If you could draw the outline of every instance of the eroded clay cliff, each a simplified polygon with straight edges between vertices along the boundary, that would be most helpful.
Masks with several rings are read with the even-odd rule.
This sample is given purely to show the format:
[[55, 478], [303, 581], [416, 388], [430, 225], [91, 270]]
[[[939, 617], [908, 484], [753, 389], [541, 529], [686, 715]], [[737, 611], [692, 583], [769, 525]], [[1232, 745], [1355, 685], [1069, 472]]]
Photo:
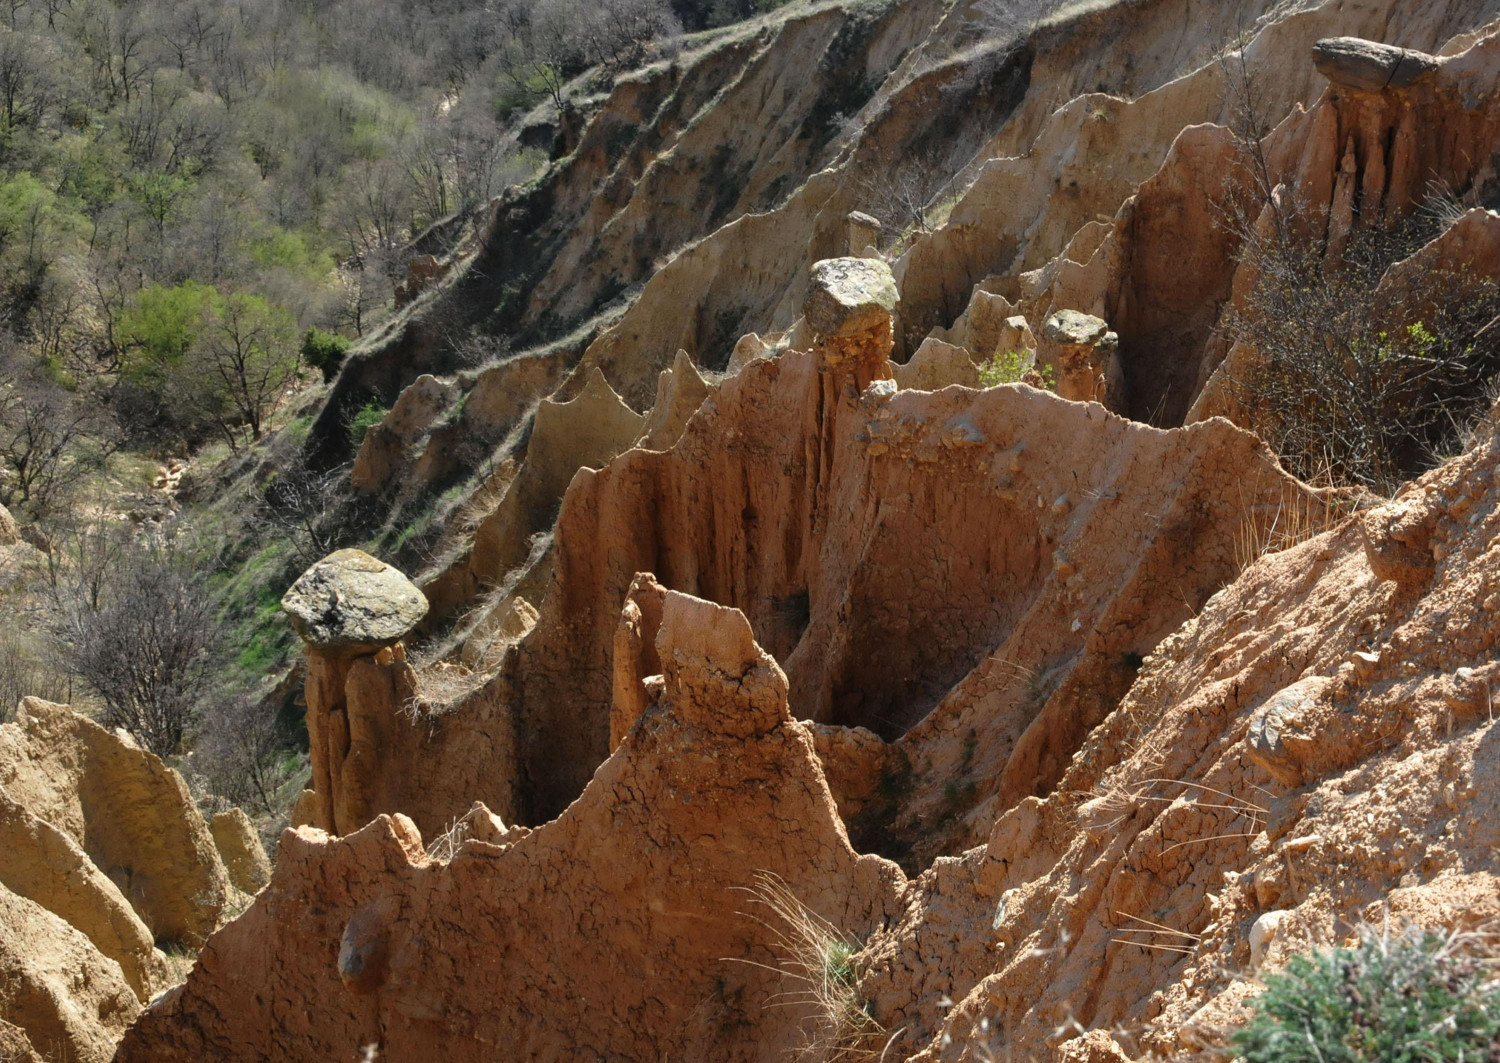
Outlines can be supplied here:
[[[63, 706], [28, 697], [19, 705], [15, 720], [0, 727], [0, 997], [0, 1019], [16, 1028], [45, 1059], [110, 1060], [117, 1040], [145, 1002], [169, 984], [168, 965], [158, 947], [195, 948], [222, 923], [234, 892], [208, 827], [194, 805], [183, 780], [156, 757]], [[240, 840], [246, 859], [265, 859], [253, 834]], [[4, 1050], [26, 1059], [20, 1041]]]
[[[886, 1058], [1116, 1060], [1215, 1048], [1263, 971], [1383, 917], [1449, 930], [1499, 916], [1491, 726], [1497, 436], [1492, 420], [1468, 452], [1382, 503], [1308, 488], [1285, 474], [1265, 444], [1234, 425], [1225, 376], [1255, 352], [1227, 350], [1222, 314], [1252, 284], [1226, 213], [1246, 195], [1245, 139], [1260, 137], [1277, 192], [1303, 204], [1329, 264], [1353, 230], [1410, 212], [1435, 178], [1480, 201], [1494, 190], [1496, 5], [1488, 0], [1229, 6], [1153, 0], [1069, 8], [1012, 48], [975, 38], [975, 4], [812, 8], [618, 84], [568, 162], [534, 189], [496, 205], [494, 241], [406, 312], [400, 338], [354, 361], [329, 408], [366, 388], [393, 394], [440, 360], [437, 308], [497, 316], [525, 338], [580, 325], [553, 345], [450, 379], [417, 382], [362, 459], [395, 498], [457, 481], [470, 439], [494, 464], [423, 582], [430, 670], [462, 679], [453, 697], [430, 697], [402, 647], [422, 609], [344, 651], [314, 635], [307, 693], [316, 773], [270, 884], [247, 914], [214, 937], [189, 983], [148, 1010], [125, 1039], [120, 1060], [411, 1055], [768, 1059], [798, 1048], [833, 1052], [827, 1003], [808, 1003], [780, 921], [758, 908], [757, 884], [778, 881], [843, 936], [858, 1045]], [[889, 264], [858, 210], [881, 166], [917, 150], [949, 176], [940, 223], [912, 225]], [[1380, 283], [1396, 302], [1434, 265], [1496, 270], [1495, 214], [1463, 211]], [[799, 141], [835, 79], [860, 69], [884, 82], [841, 100], [861, 121]], [[1036, 382], [978, 389], [980, 362], [1015, 351]], [[1256, 87], [1261, 129], [1232, 128], [1243, 85]], [[422, 397], [467, 394], [462, 410], [435, 418]], [[339, 595], [318, 617], [362, 616], [360, 600]], [[781, 106], [743, 145], [726, 146], [735, 128]], [[489, 285], [518, 277], [496, 311]]]
[[766, 1010], [763, 1004], [781, 988], [775, 917], [757, 906], [746, 867], [779, 877], [811, 909], [859, 939], [896, 914], [905, 882], [896, 865], [852, 851], [819, 768], [810, 730], [787, 713], [787, 679], [739, 612], [676, 593], [666, 595], [655, 648], [664, 668], [662, 695], [568, 812], [537, 830], [463, 840], [447, 861], [430, 857], [409, 819], [383, 816], [342, 840], [307, 827], [284, 835], [273, 881], [248, 912], [210, 942], [185, 986], [153, 1005], [122, 1042], [118, 1061], [342, 1058], [369, 1044], [385, 1059], [438, 1054], [457, 1060], [578, 1057], [774, 1059], [795, 1048], [820, 1017], [812, 1005]]

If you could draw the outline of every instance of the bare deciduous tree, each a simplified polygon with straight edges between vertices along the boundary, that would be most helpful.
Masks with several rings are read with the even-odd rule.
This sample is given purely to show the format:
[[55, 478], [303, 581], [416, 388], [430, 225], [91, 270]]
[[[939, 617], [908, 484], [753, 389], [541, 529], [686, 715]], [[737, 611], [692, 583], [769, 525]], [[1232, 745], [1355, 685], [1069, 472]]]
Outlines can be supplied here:
[[108, 456], [119, 444], [118, 434], [99, 404], [69, 392], [48, 378], [30, 355], [7, 346], [0, 350], [0, 503], [9, 506], [23, 505], [35, 514], [42, 514], [59, 505], [81, 476]]
[[1487, 382], [1500, 367], [1500, 284], [1461, 268], [1423, 269], [1399, 300], [1379, 293], [1388, 270], [1443, 230], [1442, 219], [1416, 211], [1395, 219], [1366, 204], [1346, 238], [1332, 239], [1326, 212], [1308, 210], [1273, 172], [1263, 145], [1266, 127], [1242, 50], [1225, 60], [1241, 166], [1231, 177], [1224, 222], [1240, 240], [1240, 262], [1254, 281], [1242, 305], [1229, 308], [1223, 323], [1228, 338], [1251, 354], [1241, 359], [1230, 387], [1251, 428], [1268, 441], [1294, 473], [1307, 479], [1325, 476], [1385, 493], [1393, 491], [1458, 429], [1484, 409]]
[[284, 780], [279, 767], [286, 754], [287, 738], [270, 708], [244, 694], [215, 699], [204, 711], [194, 749], [194, 766], [203, 776], [213, 794], [232, 805], [269, 813], [277, 810], [276, 793]]
[[883, 222], [882, 239], [888, 242], [898, 242], [905, 238], [929, 232], [931, 227], [931, 201], [944, 182], [947, 170], [932, 152], [909, 157], [883, 159], [869, 169], [869, 176], [862, 180], [860, 208]]
[[1062, 6], [1062, 0], [977, 0], [972, 9], [972, 22], [985, 36], [1003, 38], [1023, 37], [1035, 31], [1046, 16]]
[[303, 461], [295, 460], [288, 464], [267, 490], [265, 499], [252, 516], [252, 523], [264, 538], [288, 543], [301, 568], [313, 564], [338, 548], [346, 531], [338, 519], [340, 503], [350, 497], [349, 466], [340, 466], [325, 472], [312, 471]]
[[146, 748], [162, 757], [175, 753], [211, 686], [223, 637], [216, 603], [173, 550], [163, 545], [139, 545], [127, 550], [96, 605], [75, 595], [61, 601], [67, 658], [72, 670], [96, 692], [104, 705], [104, 723], [127, 731]]

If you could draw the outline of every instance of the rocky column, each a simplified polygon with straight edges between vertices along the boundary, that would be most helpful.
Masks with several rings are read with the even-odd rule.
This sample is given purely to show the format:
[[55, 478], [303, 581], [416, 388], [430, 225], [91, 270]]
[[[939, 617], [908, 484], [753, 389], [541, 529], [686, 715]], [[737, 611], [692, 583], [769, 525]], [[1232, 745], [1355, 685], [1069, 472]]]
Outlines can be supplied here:
[[882, 223], [871, 215], [858, 211], [852, 211], [847, 216], [847, 250], [850, 255], [861, 256], [878, 247], [882, 227]]
[[812, 266], [810, 293], [804, 306], [805, 327], [815, 337], [811, 348], [819, 368], [819, 394], [815, 411], [810, 409], [806, 432], [815, 441], [818, 474], [814, 479], [814, 511], [821, 511], [826, 501], [824, 494], [830, 484], [841, 412], [857, 410], [861, 394], [874, 380], [894, 381], [889, 357], [893, 348], [894, 316], [900, 295], [889, 266], [880, 259], [838, 258], [819, 261]]
[[811, 292], [803, 309], [808, 327], [815, 337], [814, 347], [823, 370], [841, 375], [852, 369], [857, 394], [873, 380], [892, 378], [889, 356], [893, 346], [893, 319], [900, 296], [890, 267], [880, 259], [839, 258], [819, 261], [811, 269]]
[[296, 825], [308, 824], [336, 834], [347, 834], [363, 826], [379, 812], [371, 793], [372, 780], [379, 778], [381, 757], [402, 708], [414, 696], [414, 675], [401, 642], [429, 610], [425, 596], [402, 573], [357, 549], [337, 551], [308, 569], [282, 599], [282, 607], [305, 644], [308, 661], [305, 696], [312, 768], [312, 787], [297, 804]]
[[1125, 384], [1118, 354], [1118, 337], [1102, 319], [1075, 311], [1065, 310], [1051, 315], [1045, 322], [1037, 358], [1037, 366], [1050, 368], [1054, 374], [1056, 391], [1062, 397], [1076, 401], [1099, 402], [1114, 412], [1123, 413], [1126, 409]]
[[660, 628], [663, 605], [668, 592], [650, 573], [638, 573], [630, 586], [613, 641], [613, 681], [609, 747], [612, 754], [630, 729], [659, 697], [663, 669], [656, 647], [656, 638]]

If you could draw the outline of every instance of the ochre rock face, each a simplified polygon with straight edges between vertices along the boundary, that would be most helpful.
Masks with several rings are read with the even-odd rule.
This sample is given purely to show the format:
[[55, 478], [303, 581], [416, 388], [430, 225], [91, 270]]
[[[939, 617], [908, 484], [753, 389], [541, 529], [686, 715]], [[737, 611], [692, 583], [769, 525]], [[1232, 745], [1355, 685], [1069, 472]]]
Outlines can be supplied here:
[[[653, 700], [648, 601], [625, 602], [637, 573], [653, 572], [662, 585], [739, 607], [790, 677], [794, 716], [864, 730], [901, 745], [889, 758], [843, 742], [858, 766], [830, 765], [842, 807], [861, 810], [860, 837], [897, 836], [918, 859], [982, 840], [989, 816], [1054, 784], [1085, 735], [1119, 700], [1135, 675], [1132, 664], [1237, 571], [1236, 537], [1301, 492], [1253, 437], [1221, 422], [1165, 433], [1026, 387], [898, 392], [891, 381], [889, 313], [868, 332], [817, 337], [811, 350], [753, 362], [706, 401], [668, 452], [633, 450], [572, 480], [556, 530], [556, 574], [535, 626], [505, 660], [499, 674], [441, 716], [416, 724], [398, 718], [399, 693], [377, 683], [359, 706], [337, 667], [310, 676], [308, 691], [316, 791], [375, 795], [310, 821], [347, 834], [379, 812], [406, 812], [425, 833], [439, 832], [481, 798], [509, 822], [540, 823], [565, 808], [632, 723]], [[381, 722], [380, 737], [357, 758], [339, 753], [341, 783], [321, 768], [322, 705]], [[877, 767], [913, 783], [897, 803], [877, 800]]]
[[401, 714], [410, 707], [415, 696], [415, 677], [400, 643], [377, 653], [353, 658], [328, 656], [309, 649], [305, 693], [312, 774], [310, 808], [305, 810], [306, 822], [333, 833], [352, 833], [379, 813], [397, 810], [405, 759], [420, 743], [420, 733]]
[[234, 808], [216, 813], [210, 822], [210, 830], [233, 885], [242, 892], [253, 895], [266, 884], [270, 875], [270, 863], [250, 820], [242, 809]]
[[4, 1058], [13, 1063], [45, 1063], [41, 1056], [37, 1055], [24, 1031], [9, 1023], [0, 1020], [0, 1058]]
[[170, 983], [167, 963], [155, 946], [193, 948], [214, 932], [233, 890], [209, 831], [180, 776], [149, 753], [64, 707], [27, 697], [13, 722], [0, 726], [0, 1060], [33, 1061], [36, 1045], [50, 1060], [106, 1061], [139, 1007]]
[[775, 874], [807, 906], [859, 940], [897, 912], [905, 879], [893, 864], [851, 850], [821, 773], [810, 732], [787, 713], [785, 677], [738, 612], [671, 592], [665, 596], [656, 650], [665, 671], [661, 700], [638, 721], [577, 802], [555, 821], [504, 844], [469, 839], [446, 864], [429, 857], [409, 820], [384, 816], [343, 840], [306, 828], [285, 834], [273, 880], [246, 914], [211, 941], [185, 986], [148, 1011], [121, 1043], [119, 1062], [343, 1058], [373, 1044], [382, 1058], [515, 1059], [779, 1059], [798, 1045], [800, 1020], [817, 1021], [809, 1009], [764, 1006], [789, 986], [776, 968], [785, 958], [775, 940], [785, 928], [747, 892], [761, 872]]
[[585, 372], [583, 388], [569, 401], [546, 399], [538, 406], [523, 463], [503, 490], [500, 499], [476, 527], [469, 550], [428, 583], [427, 590], [438, 604], [435, 611], [441, 615], [470, 598], [482, 587], [494, 587], [527, 559], [532, 537], [547, 530], [559, 501], [578, 469], [598, 467], [633, 445], [650, 426], [615, 393], [598, 369]]
[[[131, 1060], [346, 1058], [369, 1045], [385, 1057], [781, 1059], [820, 1017], [766, 1006], [787, 989], [775, 933], [744, 888], [768, 871], [859, 944], [857, 996], [892, 1039], [887, 1058], [1105, 1061], [1197, 1051], [1253, 989], [1241, 973], [1341, 939], [1348, 923], [1391, 916], [1445, 929], [1500, 918], [1500, 763], [1492, 749], [1500, 445], [1487, 430], [1477, 451], [1357, 515], [1286, 477], [1256, 438], [1209, 414], [1219, 369], [1254, 352], [1225, 352], [1214, 326], [1249, 282], [1222, 214], [1239, 151], [1225, 128], [1227, 63], [1176, 76], [1217, 49], [1246, 8], [1164, 0], [1088, 10], [1024, 56], [1029, 83], [945, 227], [919, 238], [900, 264], [806, 261], [846, 250], [856, 168], [897, 143], [960, 68], [908, 70], [863, 139], [771, 212], [745, 214], [662, 267], [538, 415], [527, 464], [492, 481], [503, 494], [467, 552], [437, 582], [446, 618], [485, 587], [503, 588], [484, 638], [519, 617], [480, 688], [443, 714], [407, 720], [413, 678], [400, 647], [313, 663], [308, 682], [315, 780], [305, 812], [322, 827], [286, 833], [275, 878], [243, 918], [215, 937], [187, 985], [144, 1014], [119, 1053]], [[1334, 258], [1363, 207], [1409, 208], [1432, 173], [1459, 186], [1493, 180], [1496, 40], [1438, 62], [1361, 40], [1320, 50], [1333, 83], [1265, 139], [1275, 175], [1317, 212]], [[532, 305], [591, 306], [611, 263], [650, 261], [659, 198], [672, 198], [669, 230], [692, 231], [710, 207], [680, 196], [694, 155], [734, 121], [711, 107], [661, 166], [641, 152], [598, 190], [576, 171], [604, 165], [612, 130], [710, 97], [696, 74], [668, 95], [661, 72], [618, 85], [556, 193], [580, 224], [530, 294]], [[1307, 50], [1338, 23], [1433, 48], [1487, 4], [1322, 4], [1269, 24], [1246, 57], [1275, 118], [1324, 90]], [[825, 10], [718, 50], [715, 69], [747, 69], [733, 107], [797, 69], [761, 46], [775, 35], [806, 58], [822, 55], [845, 17]], [[1037, 344], [1021, 311], [1053, 347], [1064, 393], [967, 387], [968, 357]], [[1494, 258], [1493, 216], [1474, 211], [1386, 279], [1394, 299], [1435, 263]], [[562, 357], [487, 378], [497, 425], [520, 417], [511, 384], [559, 377]], [[734, 378], [712, 388], [680, 351], [721, 352], [735, 346]], [[749, 180], [727, 212], [755, 203], [785, 160]], [[855, 852], [871, 847], [927, 870], [908, 884], [893, 864]], [[1042, 324], [1066, 310], [1095, 316], [1083, 334]], [[973, 5], [953, 5], [931, 39], [945, 43]], [[734, 325], [748, 319], [781, 339], [734, 342]], [[879, 27], [886, 60], [902, 51], [895, 16]], [[536, 625], [506, 578], [524, 569]], [[1288, 522], [1310, 541], [1272, 553]]]
[[455, 389], [424, 373], [404, 389], [382, 421], [367, 431], [356, 455], [350, 474], [350, 485], [357, 491], [372, 493], [385, 490], [404, 466], [409, 448], [428, 431], [454, 396]]
[[954, 384], [972, 388], [980, 387], [979, 371], [965, 348], [931, 338], [926, 340], [906, 364], [893, 367], [894, 378], [900, 388], [919, 390], [937, 390]]
[[[1077, 754], [1052, 795], [1025, 801], [995, 821], [986, 846], [930, 870], [915, 884], [906, 921], [879, 937], [880, 972], [864, 982], [882, 1022], [909, 1030], [894, 1052], [924, 1060], [1040, 1057], [1064, 1015], [1092, 1029], [1130, 1028], [1129, 1053], [1195, 1050], [1253, 988], [1245, 975], [1253, 953], [1272, 971], [1311, 948], [1343, 943], [1358, 923], [1411, 922], [1441, 931], [1479, 927], [1500, 916], [1500, 881], [1493, 856], [1500, 841], [1500, 766], [1490, 705], [1500, 670], [1495, 661], [1500, 493], [1495, 474], [1500, 448], [1493, 413], [1473, 451], [1406, 487], [1397, 498], [1290, 549], [1264, 556], [1146, 658], [1138, 682]], [[1408, 562], [1394, 571], [1376, 560], [1394, 536]], [[935, 1043], [946, 1034], [955, 1047], [940, 1054]], [[926, 951], [940, 937], [952, 950]]]
[[154, 755], [137, 748], [67, 708], [30, 698], [23, 701], [14, 722], [0, 726], [0, 787], [27, 812], [69, 836], [113, 882], [157, 940], [196, 943], [206, 938], [218, 925], [220, 913], [230, 894], [230, 883], [207, 826], [194, 805], [184, 780]]
[[142, 1003], [166, 983], [164, 959], [155, 951], [151, 932], [113, 881], [99, 869], [71, 836], [34, 815], [0, 788], [0, 886], [47, 909], [87, 937], [101, 955], [117, 963], [126, 982]]
[[[920, 772], [963, 772], [955, 814], [993, 796], [1008, 802], [1050, 786], [1086, 733], [1116, 702], [1133, 679], [1128, 657], [1144, 653], [1236, 572], [1235, 535], [1297, 489], [1255, 438], [1220, 421], [1186, 432], [1162, 433], [1027, 387], [929, 392], [891, 391], [877, 334], [862, 357], [829, 359], [829, 338], [812, 351], [752, 362], [696, 415], [678, 446], [663, 454], [630, 451], [597, 473], [580, 473], [564, 504], [558, 525], [556, 581], [537, 624], [505, 674], [509, 704], [521, 723], [525, 823], [543, 820], [571, 801], [610, 746], [609, 705], [619, 706], [610, 656], [627, 590], [639, 572], [652, 572], [663, 585], [739, 607], [788, 673], [796, 717], [864, 728], [895, 741], [941, 704], [935, 722], [904, 740]], [[964, 826], [956, 821], [926, 834], [929, 844]]]
[[663, 370], [659, 377], [655, 401], [644, 422], [642, 435], [635, 445], [643, 449], [658, 450], [669, 449], [680, 437], [688, 421], [715, 389], [704, 380], [690, 357], [683, 351], [679, 351], [670, 369]]
[[[119, 966], [99, 953], [85, 935], [48, 910], [0, 885], [0, 1017], [0, 1051], [8, 1041], [23, 1047], [25, 1040], [44, 1046], [50, 1058], [76, 1060], [80, 1063], [106, 1063], [112, 1058], [115, 1043], [140, 1010], [140, 1002], [122, 976]], [[18, 1027], [25, 1038], [7, 1032], [8, 1023]]]

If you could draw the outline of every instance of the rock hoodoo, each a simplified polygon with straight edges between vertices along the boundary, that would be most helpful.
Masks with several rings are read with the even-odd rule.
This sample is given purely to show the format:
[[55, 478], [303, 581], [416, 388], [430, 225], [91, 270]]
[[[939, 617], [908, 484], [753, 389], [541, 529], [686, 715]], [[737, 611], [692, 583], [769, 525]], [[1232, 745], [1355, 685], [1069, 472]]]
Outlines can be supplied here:
[[376, 782], [383, 772], [395, 774], [398, 762], [390, 759], [400, 751], [399, 738], [411, 727], [399, 728], [397, 714], [414, 696], [414, 677], [400, 640], [412, 631], [428, 611], [425, 596], [399, 571], [358, 550], [340, 550], [312, 566], [283, 597], [282, 607], [306, 645], [308, 663], [305, 691], [312, 772], [311, 789], [298, 804], [299, 819], [332, 833], [347, 833], [364, 825], [389, 804]]
[[1085, 402], [1098, 402], [1115, 412], [1126, 412], [1126, 398], [1118, 351], [1119, 339], [1100, 318], [1070, 310], [1064, 310], [1050, 315], [1044, 324], [1037, 352], [1037, 365], [1051, 369], [1055, 375], [1057, 393], [1065, 398]]
[[[768, 1060], [848, 1044], [890, 1059], [1121, 1061], [1216, 1052], [1262, 972], [1387, 917], [1447, 932], [1500, 920], [1500, 760], [1494, 749], [1500, 434], [1492, 412], [1467, 451], [1387, 500], [1316, 491], [1286, 475], [1265, 443], [1235, 425], [1230, 377], [1255, 351], [1229, 348], [1222, 324], [1254, 284], [1225, 211], [1251, 189], [1231, 79], [1252, 77], [1271, 194], [1304, 204], [1318, 251], [1334, 267], [1360, 225], [1403, 216], [1439, 182], [1455, 191], [1437, 236], [1387, 273], [1380, 292], [1419, 311], [1414, 282], [1443, 263], [1494, 273], [1500, 0], [1073, 4], [1014, 46], [975, 37], [974, 4], [815, 5], [615, 83], [544, 181], [499, 200], [481, 247], [411, 311], [399, 341], [353, 361], [338, 387], [393, 393], [436, 360], [435, 313], [493, 314], [495, 330], [550, 342], [455, 380], [470, 409], [422, 431], [414, 483], [456, 482], [464, 436], [508, 448], [422, 597], [394, 570], [376, 581], [402, 603], [345, 617], [335, 572], [311, 580], [287, 605], [309, 645], [314, 781], [269, 882], [242, 917], [214, 935], [187, 984], [142, 1012], [119, 1049], [120, 1063], [353, 1056]], [[889, 263], [879, 257], [872, 174], [916, 146], [949, 163]], [[789, 977], [788, 928], [755, 890], [777, 881], [807, 909], [803, 930], [844, 955], [832, 1008]], [[419, 621], [474, 675], [461, 697], [425, 713], [401, 641]], [[1014, 351], [1052, 371], [1056, 394], [1021, 383], [978, 389], [981, 363]], [[866, 101], [818, 93], [891, 75]], [[149, 971], [125, 932], [106, 947]], [[1252, 24], [1237, 72], [1222, 47]]]
[[[868, 810], [858, 829], [879, 835], [900, 820], [925, 853], [956, 848], [982, 834], [986, 815], [1053, 784], [1090, 727], [1111, 709], [1135, 676], [1129, 660], [1146, 652], [1237, 571], [1236, 540], [1247, 526], [1269, 525], [1286, 500], [1303, 494], [1255, 438], [1221, 421], [1165, 433], [1026, 387], [905, 392], [891, 387], [890, 315], [866, 314], [867, 331], [815, 338], [811, 349], [753, 361], [698, 411], [675, 446], [664, 452], [633, 450], [572, 480], [557, 524], [555, 577], [535, 625], [491, 681], [436, 722], [439, 733], [398, 772], [410, 800], [396, 808], [441, 831], [479, 796], [508, 822], [541, 823], [572, 802], [629, 724], [650, 704], [647, 600], [636, 594], [638, 621], [626, 603], [638, 572], [654, 572], [661, 585], [740, 608], [788, 675], [793, 715], [820, 723], [863, 728], [892, 744], [873, 757], [868, 745], [825, 744], [857, 753], [861, 771], [829, 765], [843, 803]], [[919, 778], [954, 780], [878, 802], [883, 770], [898, 772], [903, 756]], [[495, 735], [515, 735], [515, 745], [499, 753]]]

